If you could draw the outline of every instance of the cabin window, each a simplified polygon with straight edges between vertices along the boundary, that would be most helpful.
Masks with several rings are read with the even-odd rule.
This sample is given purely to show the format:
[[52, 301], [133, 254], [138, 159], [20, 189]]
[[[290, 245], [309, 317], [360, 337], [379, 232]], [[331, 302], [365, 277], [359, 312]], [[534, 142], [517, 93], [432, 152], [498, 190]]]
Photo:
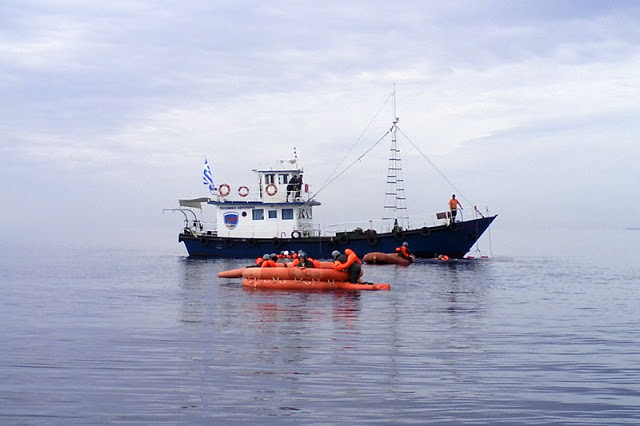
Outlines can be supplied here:
[[312, 219], [312, 210], [310, 209], [300, 209], [298, 213], [298, 218], [301, 219]]
[[288, 178], [288, 174], [279, 174], [278, 177], [278, 183], [282, 185], [283, 184], [288, 184], [289, 180]]
[[264, 218], [264, 210], [262, 209], [256, 209], [252, 210], [252, 219], [255, 220], [263, 220]]
[[293, 209], [288, 209], [282, 209], [282, 219], [285, 220], [292, 220], [293, 218]]
[[275, 174], [265, 174], [265, 185], [267, 185], [271, 183], [275, 183]]
[[271, 219], [277, 219], [277, 210], [268, 210], [268, 218]]

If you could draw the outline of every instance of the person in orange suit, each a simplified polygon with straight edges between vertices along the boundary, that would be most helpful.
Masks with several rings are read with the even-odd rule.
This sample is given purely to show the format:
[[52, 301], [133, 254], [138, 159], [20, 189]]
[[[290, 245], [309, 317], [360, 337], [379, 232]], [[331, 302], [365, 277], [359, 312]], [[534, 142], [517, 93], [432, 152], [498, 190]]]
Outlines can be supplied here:
[[347, 271], [349, 274], [349, 282], [353, 283], [357, 283], [359, 279], [362, 270], [361, 267], [361, 262], [357, 255], [350, 249], [345, 249], [345, 253], [343, 254], [336, 250], [332, 251], [332, 256], [334, 260], [334, 269], [341, 271]]
[[456, 219], [457, 211], [458, 206], [461, 210], [463, 210], [462, 206], [456, 197], [454, 193], [450, 201], [449, 199], [449, 205], [451, 216], [451, 224], [455, 223]]
[[277, 259], [277, 256], [270, 255], [266, 255], [266, 253], [263, 257], [263, 261], [261, 265], [260, 266], [261, 268], [272, 267], [276, 267], [275, 259], [272, 259], [272, 257], [276, 257]]
[[302, 251], [299, 251], [296, 259], [292, 263], [293, 267], [298, 267], [315, 268], [319, 267], [319, 262], [310, 257], [308, 257], [306, 253]]
[[402, 246], [397, 248], [396, 249], [396, 253], [401, 257], [408, 260], [412, 263], [414, 259], [411, 252], [408, 247], [408, 243], [407, 242], [403, 242]]

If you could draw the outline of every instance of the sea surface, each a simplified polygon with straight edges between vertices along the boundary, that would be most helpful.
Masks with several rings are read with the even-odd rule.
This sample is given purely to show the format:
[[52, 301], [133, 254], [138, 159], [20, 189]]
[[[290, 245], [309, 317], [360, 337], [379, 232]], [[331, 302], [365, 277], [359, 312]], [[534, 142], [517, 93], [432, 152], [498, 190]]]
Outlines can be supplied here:
[[66, 248], [53, 250], [2, 248], [0, 263], [0, 425], [63, 424], [552, 424], [640, 424], [640, 269], [637, 257], [640, 232], [620, 230], [597, 238], [582, 234], [563, 241], [548, 241], [544, 250], [509, 250], [484, 259], [440, 262], [422, 260], [411, 266], [365, 266], [365, 280], [392, 284], [389, 292], [335, 293], [269, 292], [243, 289], [239, 279], [218, 279], [217, 272], [245, 265], [249, 260], [207, 260], [187, 258], [181, 246], [171, 250]]

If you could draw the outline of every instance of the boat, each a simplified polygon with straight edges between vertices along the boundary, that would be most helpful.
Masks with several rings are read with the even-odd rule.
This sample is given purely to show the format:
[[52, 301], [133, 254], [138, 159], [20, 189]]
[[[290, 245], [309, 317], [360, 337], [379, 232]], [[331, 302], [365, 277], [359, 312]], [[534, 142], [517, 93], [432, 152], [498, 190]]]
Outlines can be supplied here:
[[[324, 227], [313, 222], [313, 209], [321, 204], [316, 198], [313, 185], [303, 181], [304, 169], [299, 163], [295, 149], [293, 157], [259, 169], [254, 169], [256, 176], [254, 183], [235, 186], [225, 183], [214, 186], [206, 159], [203, 175], [210, 194], [199, 198], [179, 200], [179, 208], [164, 210], [178, 212], [184, 216], [184, 225], [177, 240], [184, 244], [189, 256], [221, 258], [258, 258], [264, 253], [279, 253], [284, 250], [302, 250], [315, 259], [329, 259], [334, 250], [344, 251], [348, 247], [360, 256], [371, 252], [390, 253], [405, 241], [413, 253], [417, 258], [434, 258], [441, 254], [454, 258], [463, 258], [497, 217], [474, 207], [472, 219], [452, 220], [449, 212], [439, 212], [411, 218], [407, 217], [399, 152], [397, 145], [398, 119], [395, 112], [395, 89], [393, 95], [393, 123], [387, 134], [391, 134], [391, 154], [388, 171], [384, 218], [378, 221], [366, 220], [358, 223], [338, 224]], [[214, 214], [210, 220], [203, 219], [203, 209], [214, 209]]]
[[396, 253], [369, 252], [363, 257], [362, 262], [369, 264], [390, 264], [409, 265], [414, 261], [400, 256]]
[[281, 266], [264, 268], [258, 267], [252, 267], [238, 268], [219, 272], [218, 276], [225, 278], [243, 278], [242, 285], [246, 288], [272, 290], [334, 291], [338, 290], [361, 291], [390, 290], [390, 285], [386, 283], [367, 283], [363, 282], [353, 283], [347, 281], [349, 276], [348, 272], [336, 270], [326, 265], [330, 262], [324, 262], [323, 268], [289, 267], [283, 264]]

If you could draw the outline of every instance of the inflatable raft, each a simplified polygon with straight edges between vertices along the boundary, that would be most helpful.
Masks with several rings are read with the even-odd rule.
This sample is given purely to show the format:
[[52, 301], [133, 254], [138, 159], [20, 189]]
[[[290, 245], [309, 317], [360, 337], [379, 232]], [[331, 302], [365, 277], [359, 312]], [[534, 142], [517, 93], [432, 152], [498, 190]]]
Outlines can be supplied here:
[[271, 279], [280, 280], [312, 280], [335, 281], [348, 281], [349, 276], [348, 272], [325, 268], [304, 268], [302, 267], [296, 268], [272, 267], [270, 268], [246, 268], [242, 274], [242, 278], [264, 279], [271, 280]]
[[362, 260], [368, 264], [391, 264], [408, 265], [413, 262], [405, 258], [401, 257], [396, 253], [369, 252], [365, 255]]
[[265, 268], [253, 267], [248, 267], [219, 272], [219, 277], [228, 278], [243, 278], [242, 284], [244, 288], [277, 290], [338, 291], [365, 291], [390, 290], [390, 285], [386, 283], [348, 283], [349, 274], [345, 271], [334, 270], [331, 262], [322, 262], [324, 267], [317, 268], [289, 267], [282, 266]]
[[[278, 267], [274, 268], [246, 267], [223, 271], [218, 273], [218, 277], [223, 278], [239, 278], [243, 276], [243, 272], [247, 269], [255, 270], [254, 269], [260, 270], [263, 269], [278, 269], [283, 268], [300, 269], [304, 269], [311, 270], [311, 268], [293, 268], [292, 263], [277, 263]], [[321, 261], [319, 264], [319, 269], [333, 269], [333, 262]]]
[[316, 291], [369, 291], [390, 290], [390, 285], [386, 283], [371, 284], [359, 283], [353, 283], [342, 281], [310, 280], [274, 279], [243, 278], [242, 284], [244, 288], [255, 289], [275, 290]]

